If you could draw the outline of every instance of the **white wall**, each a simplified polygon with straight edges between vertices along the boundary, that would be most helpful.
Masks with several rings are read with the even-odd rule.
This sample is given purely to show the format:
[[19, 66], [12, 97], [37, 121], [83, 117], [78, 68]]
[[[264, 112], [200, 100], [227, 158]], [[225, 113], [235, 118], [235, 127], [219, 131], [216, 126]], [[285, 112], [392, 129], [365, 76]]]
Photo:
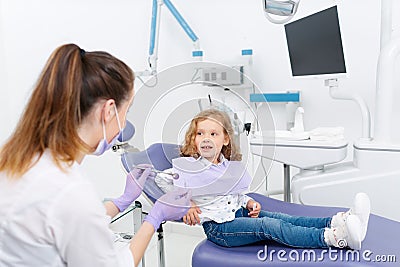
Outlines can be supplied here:
[[[10, 110], [10, 107], [8, 99], [10, 98], [9, 90], [7, 90], [8, 86], [7, 85], [7, 80], [5, 58], [4, 42], [3, 19], [2, 21], [3, 13], [2, 2], [0, 2], [0, 88], [1, 92], [0, 103], [1, 108], [0, 117], [0, 123], [5, 127], [1, 127], [0, 134], [0, 139], [2, 143], [10, 131], [7, 129], [10, 127], [10, 123], [12, 120], [14, 125], [16, 118], [14, 116], [9, 120], [7, 120], [7, 111]], [[8, 121], [8, 123], [4, 122]]]
[[[59, 45], [70, 42], [76, 43], [86, 50], [105, 50], [124, 60], [135, 70], [144, 70], [146, 66], [149, 38], [151, 7], [151, 1], [135, 0], [119, 0], [111, 1], [101, 0], [69, 1], [39, 0], [33, 1], [15, 0], [11, 1], [0, 0], [0, 57], [1, 119], [0, 143], [4, 142], [16, 124], [37, 77], [51, 52]], [[242, 48], [252, 48], [254, 52], [251, 78], [264, 92], [273, 91], [302, 90], [302, 104], [305, 109], [305, 128], [309, 130], [319, 126], [344, 126], [346, 139], [351, 142], [361, 136], [361, 117], [357, 106], [353, 102], [332, 100], [320, 79], [292, 79], [285, 41], [283, 26], [271, 24], [263, 15], [261, 1], [257, 0], [175, 0], [174, 3], [198, 36], [205, 54], [204, 60], [227, 64], [236, 64]], [[328, 7], [336, 3], [339, 7], [339, 12], [348, 76], [340, 81], [340, 88], [356, 92], [364, 98], [371, 111], [374, 111], [375, 77], [379, 48], [380, 14], [380, 1], [354, 1], [332, 0], [308, 1], [303, 0], [300, 5], [297, 16], [299, 18]], [[191, 61], [192, 44], [165, 6], [162, 13], [159, 54], [159, 70], [185, 62]], [[122, 191], [124, 180], [117, 156], [111, 152], [99, 158], [87, 157], [84, 163], [89, 176], [97, 185], [97, 189], [102, 197], [116, 196]], [[273, 190], [281, 187], [281, 167], [274, 163], [270, 183]], [[273, 107], [275, 119], [279, 129], [285, 119], [284, 110], [280, 107]], [[132, 116], [141, 116], [144, 114], [135, 114], [133, 109]], [[398, 19], [392, 24], [399, 26]], [[352, 157], [350, 149], [348, 159]]]

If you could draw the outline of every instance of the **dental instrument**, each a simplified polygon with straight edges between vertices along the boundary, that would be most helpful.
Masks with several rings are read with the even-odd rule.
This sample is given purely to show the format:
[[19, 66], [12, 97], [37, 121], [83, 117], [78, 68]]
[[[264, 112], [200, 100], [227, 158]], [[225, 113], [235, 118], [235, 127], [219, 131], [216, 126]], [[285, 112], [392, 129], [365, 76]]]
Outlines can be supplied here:
[[[179, 174], [175, 173], [170, 173], [162, 171], [157, 170], [153, 168], [151, 168], [152, 171], [156, 173], [162, 174], [171, 175], [172, 178], [176, 180], [179, 179]], [[145, 170], [149, 168], [135, 166], [135, 168], [142, 169], [140, 170]]]

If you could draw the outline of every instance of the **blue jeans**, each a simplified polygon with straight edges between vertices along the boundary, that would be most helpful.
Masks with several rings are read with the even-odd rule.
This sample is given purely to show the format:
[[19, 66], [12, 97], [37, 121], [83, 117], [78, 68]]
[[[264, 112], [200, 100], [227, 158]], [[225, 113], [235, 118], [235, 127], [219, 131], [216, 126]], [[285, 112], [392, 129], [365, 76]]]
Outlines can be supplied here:
[[330, 227], [331, 217], [325, 218], [301, 217], [274, 212], [261, 211], [258, 218], [249, 218], [247, 209], [241, 208], [236, 212], [234, 221], [222, 223], [218, 223], [211, 221], [203, 222], [203, 229], [209, 240], [219, 245], [226, 247], [232, 247], [245, 245], [264, 240], [272, 240], [288, 246], [300, 248], [324, 248], [328, 247], [324, 240], [324, 228]]

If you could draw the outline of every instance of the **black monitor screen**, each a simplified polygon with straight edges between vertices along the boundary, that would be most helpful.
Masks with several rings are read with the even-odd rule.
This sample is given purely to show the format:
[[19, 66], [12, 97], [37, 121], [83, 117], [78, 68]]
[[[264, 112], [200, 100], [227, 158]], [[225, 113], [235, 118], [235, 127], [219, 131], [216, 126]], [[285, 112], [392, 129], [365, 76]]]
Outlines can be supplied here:
[[316, 75], [346, 73], [346, 69], [344, 57], [340, 29], [337, 10], [336, 6], [327, 9], [311, 15], [285, 25], [285, 31], [291, 66], [293, 76]]

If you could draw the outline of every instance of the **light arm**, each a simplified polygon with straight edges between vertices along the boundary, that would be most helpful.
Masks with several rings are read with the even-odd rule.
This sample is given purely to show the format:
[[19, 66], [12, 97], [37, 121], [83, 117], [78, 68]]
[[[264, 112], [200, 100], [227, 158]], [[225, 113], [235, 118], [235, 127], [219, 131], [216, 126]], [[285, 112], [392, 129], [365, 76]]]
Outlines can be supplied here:
[[161, 7], [163, 3], [164, 3], [176, 19], [180, 25], [189, 37], [194, 43], [195, 49], [199, 51], [199, 39], [184, 19], [179, 12], [171, 2], [170, 0], [153, 0], [152, 13], [151, 23], [150, 38], [149, 55], [148, 60], [151, 71], [150, 75], [151, 74], [156, 74], [157, 70], [158, 50], [159, 34], [161, 11]]
[[179, 12], [175, 7], [170, 1], [171, 0], [164, 0], [164, 2], [167, 7], [174, 16], [183, 29], [191, 39], [194, 42], [198, 41], [198, 37], [196, 35], [184, 19]]
[[148, 61], [151, 71], [151, 74], [155, 74], [157, 70], [158, 49], [159, 31], [160, 26], [161, 10], [162, 0], [153, 0], [152, 13], [151, 23], [150, 40], [149, 54]]

